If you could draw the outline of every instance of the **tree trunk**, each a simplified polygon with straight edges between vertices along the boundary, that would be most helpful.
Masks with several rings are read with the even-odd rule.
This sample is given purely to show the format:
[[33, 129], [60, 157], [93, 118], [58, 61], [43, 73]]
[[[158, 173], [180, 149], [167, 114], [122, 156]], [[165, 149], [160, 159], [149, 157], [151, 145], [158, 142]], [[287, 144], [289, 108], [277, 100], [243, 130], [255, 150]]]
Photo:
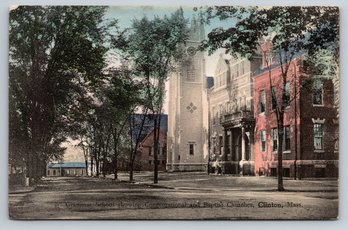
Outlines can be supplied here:
[[88, 151], [87, 147], [82, 147], [83, 149], [85, 162], [85, 166], [86, 176], [88, 176]]
[[107, 164], [106, 153], [107, 155], [105, 148], [103, 151], [102, 157], [103, 155], [102, 164], [102, 174], [105, 179], [106, 175], [107, 171], [106, 173], [107, 167], [106, 169]]
[[129, 165], [130, 169], [129, 174], [129, 180], [130, 182], [134, 181], [133, 173], [134, 169], [134, 163], [131, 159], [131, 161]]
[[114, 130], [114, 155], [115, 153], [114, 158], [114, 180], [117, 180], [118, 178], [118, 165], [117, 167], [118, 159], [118, 151], [117, 146], [118, 142], [117, 144], [116, 131], [116, 127]]
[[34, 170], [33, 168], [34, 164], [33, 160], [34, 162], [32, 151], [30, 154], [29, 152], [29, 156], [26, 166], [27, 164], [27, 175], [29, 179], [29, 186], [33, 185], [32, 184], [32, 181], [34, 177]]
[[39, 162], [38, 161], [37, 152], [34, 152], [32, 159], [33, 158], [32, 174], [31, 182], [33, 186], [34, 185], [37, 184], [39, 176], [38, 170], [38, 166]]
[[110, 141], [110, 140], [112, 133], [112, 127], [110, 124], [110, 126], [107, 132], [108, 132], [107, 135], [107, 139], [105, 143], [102, 145], [104, 145], [103, 152], [103, 172], [102, 170], [103, 174], [104, 179], [105, 178], [107, 173], [107, 162], [108, 164], [107, 158], [108, 152]]
[[133, 129], [133, 125], [135, 126], [136, 124], [131, 120], [135, 118], [132, 118], [130, 120], [130, 147], [131, 145], [130, 158], [129, 168], [130, 174], [130, 181], [134, 181], [133, 180], [134, 162], [135, 160], [139, 145], [141, 140], [140, 140], [143, 129], [147, 114], [148, 108], [145, 108], [145, 110], [142, 115], [143, 115], [141, 123], [139, 128], [138, 133], [136, 133], [135, 143], [133, 143], [133, 134], [134, 136]]
[[158, 138], [159, 134], [158, 121], [158, 114], [155, 115], [154, 128], [154, 141], [153, 146], [154, 144], [154, 184], [157, 184], [158, 182]]
[[117, 130], [118, 129], [114, 128], [113, 136], [114, 148], [114, 165], [113, 163], [114, 167], [114, 180], [117, 180], [118, 178], [118, 174], [117, 176], [118, 172], [117, 167], [118, 158], [117, 160], [118, 156], [118, 145]]
[[93, 160], [93, 156], [90, 157], [91, 163], [91, 176], [93, 176], [93, 167], [94, 163]]
[[97, 156], [95, 156], [96, 171], [96, 176], [99, 177], [100, 171], [99, 166], [100, 168], [99, 161], [99, 160]]
[[283, 184], [283, 168], [282, 164], [283, 154], [283, 146], [284, 128], [284, 121], [283, 123], [284, 111], [280, 112], [278, 122], [278, 140], [279, 144], [278, 149], [278, 164], [277, 168], [278, 184], [278, 191], [283, 191], [285, 190]]
[[118, 161], [117, 156], [116, 154], [114, 161], [114, 180], [117, 180], [118, 178], [118, 165], [117, 167]]
[[88, 176], [88, 159], [85, 159], [85, 163], [86, 167], [85, 170], [86, 172], [86, 176]]

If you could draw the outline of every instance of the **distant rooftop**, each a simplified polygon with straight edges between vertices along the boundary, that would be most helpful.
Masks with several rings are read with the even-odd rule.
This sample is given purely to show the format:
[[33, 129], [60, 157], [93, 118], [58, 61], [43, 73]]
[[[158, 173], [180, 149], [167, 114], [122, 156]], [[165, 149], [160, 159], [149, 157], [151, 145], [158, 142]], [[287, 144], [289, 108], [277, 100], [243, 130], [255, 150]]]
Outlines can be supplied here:
[[63, 163], [50, 163], [48, 166], [48, 168], [56, 169], [59, 168], [85, 168], [86, 166], [86, 164], [82, 162], [67, 162]]
[[[154, 115], [152, 114], [147, 114], [145, 118], [145, 120], [142, 131], [140, 135], [140, 140], [143, 140], [154, 128]], [[134, 114], [133, 117], [133, 126], [134, 130], [133, 131], [134, 139], [136, 139], [136, 137], [139, 133], [140, 129], [140, 125], [142, 122], [143, 114]], [[160, 125], [160, 129], [163, 131], [161, 132], [167, 133], [168, 127], [168, 115], [166, 114], [161, 114]]]

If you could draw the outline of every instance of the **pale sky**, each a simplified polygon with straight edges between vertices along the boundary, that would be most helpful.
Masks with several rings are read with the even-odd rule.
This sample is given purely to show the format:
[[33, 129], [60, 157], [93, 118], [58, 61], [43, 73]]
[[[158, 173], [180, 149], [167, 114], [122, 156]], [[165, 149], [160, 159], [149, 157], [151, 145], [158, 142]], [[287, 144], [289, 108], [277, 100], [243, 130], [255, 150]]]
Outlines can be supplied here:
[[[111, 19], [118, 19], [118, 24], [121, 28], [125, 28], [130, 27], [133, 20], [136, 19], [140, 19], [145, 16], [146, 16], [150, 19], [156, 16], [162, 17], [165, 15], [169, 15], [175, 12], [180, 6], [110, 6], [105, 16], [106, 20]], [[225, 52], [221, 49], [210, 56], [206, 53], [205, 57], [206, 61], [206, 76], [213, 76], [215, 71], [216, 66], [220, 53]], [[233, 20], [228, 21], [228, 20], [222, 22], [218, 20], [214, 20], [216, 21], [211, 21], [210, 25], [205, 25], [205, 30], [206, 36], [213, 28], [220, 27], [226, 28], [234, 24]], [[182, 6], [184, 13], [184, 17], [188, 19], [189, 24], [193, 15], [198, 16], [198, 13], [193, 10], [194, 6]], [[164, 106], [164, 112], [166, 113], [168, 110], [168, 102], [167, 97]], [[166, 88], [168, 90], [168, 84]], [[228, 57], [228, 55], [225, 56]]]
[[[120, 28], [126, 28], [132, 25], [131, 24], [133, 19], [140, 19], [144, 16], [146, 16], [150, 19], [156, 16], [162, 17], [165, 15], [169, 15], [177, 10], [181, 6], [111, 6], [108, 11], [106, 15], [106, 19], [118, 19]], [[207, 76], [213, 76], [219, 55], [223, 50], [214, 53], [211, 57], [206, 54], [206, 72]], [[210, 25], [205, 25], [205, 30], [206, 36], [212, 29], [220, 26], [224, 28], [228, 27], [234, 24], [231, 20], [222, 22], [218, 20], [212, 21]], [[197, 18], [197, 12], [193, 11], [194, 6], [182, 6], [184, 13], [184, 18], [185, 16], [190, 24], [191, 18], [195, 14]]]
[[[169, 15], [177, 10], [180, 6], [124, 6], [110, 6], [106, 14], [105, 19], [118, 19], [118, 24], [121, 28], [125, 28], [130, 27], [133, 19], [140, 19], [144, 16], [146, 16], [150, 19], [156, 16], [162, 17], [165, 15]], [[84, 162], [83, 152], [81, 148], [77, 147], [78, 141], [73, 141], [70, 139], [63, 145], [67, 148], [64, 155], [64, 162]], [[216, 66], [220, 53], [223, 53], [223, 50], [219, 50], [209, 57], [207, 53], [205, 57], [206, 61], [206, 76], [213, 76], [215, 71]], [[205, 30], [206, 36], [212, 29], [220, 26], [225, 28], [231, 25], [232, 21], [227, 21], [221, 22], [217, 20], [216, 21], [212, 21], [210, 25], [205, 25]], [[188, 20], [189, 24], [193, 15], [198, 15], [193, 10], [193, 6], [182, 6], [184, 11], [184, 15]], [[164, 105], [164, 113], [167, 113], [168, 109], [168, 98], [166, 98]], [[110, 59], [111, 62], [118, 62], [118, 60]], [[168, 90], [168, 83], [165, 88]]]

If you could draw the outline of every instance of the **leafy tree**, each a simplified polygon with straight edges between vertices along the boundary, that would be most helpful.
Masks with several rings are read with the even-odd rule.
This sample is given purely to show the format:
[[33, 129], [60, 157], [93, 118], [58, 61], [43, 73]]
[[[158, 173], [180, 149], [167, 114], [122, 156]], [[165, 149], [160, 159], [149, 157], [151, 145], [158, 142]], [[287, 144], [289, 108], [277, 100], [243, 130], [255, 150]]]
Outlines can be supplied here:
[[[123, 50], [125, 59], [129, 60], [131, 67], [135, 76], [143, 80], [145, 87], [145, 96], [146, 100], [144, 106], [144, 111], [152, 113], [155, 117], [154, 122], [154, 163], [154, 183], [158, 183], [158, 162], [157, 157], [159, 137], [160, 117], [163, 112], [163, 102], [165, 94], [165, 83], [170, 72], [174, 67], [175, 63], [183, 56], [183, 47], [188, 37], [188, 30], [186, 26], [186, 21], [183, 15], [183, 10], [179, 9], [169, 17], [165, 16], [162, 18], [156, 16], [152, 20], [145, 17], [139, 20], [134, 20], [132, 25], [128, 32], [124, 34], [123, 39], [116, 42], [125, 44]], [[138, 146], [135, 146], [134, 153], [138, 150]]]
[[126, 140], [125, 136], [127, 136], [125, 132], [129, 120], [133, 112], [138, 105], [142, 103], [142, 94], [140, 93], [142, 88], [142, 83], [131, 78], [131, 72], [124, 64], [122, 66], [109, 72], [108, 77], [108, 84], [104, 90], [105, 99], [105, 103], [107, 107], [110, 111], [110, 116], [112, 119], [110, 122], [112, 135], [113, 151], [114, 153], [112, 159], [113, 159], [114, 179], [117, 180], [117, 164], [120, 151], [119, 151], [122, 146], [120, 142]]
[[9, 72], [10, 136], [10, 155], [23, 160], [28, 168], [28, 177], [38, 179], [44, 172], [45, 166], [48, 160], [54, 157], [61, 157], [64, 149], [60, 148], [60, 143], [64, 141], [67, 133], [71, 116], [78, 110], [81, 104], [79, 99], [84, 98], [86, 87], [91, 87], [100, 82], [101, 73], [105, 65], [104, 56], [107, 50], [107, 43], [109, 26], [101, 23], [107, 7], [67, 6], [21, 6], [10, 11], [9, 34], [9, 50], [10, 54], [9, 63]]
[[103, 84], [99, 85], [87, 94], [85, 94], [84, 105], [79, 113], [75, 113], [74, 120], [72, 120], [74, 133], [73, 138], [80, 140], [79, 144], [83, 149], [86, 154], [88, 151], [91, 161], [91, 167], [95, 166], [97, 177], [102, 173], [104, 178], [112, 169], [117, 180], [117, 163], [120, 152], [120, 148], [125, 147], [119, 142], [125, 141], [127, 124], [130, 115], [138, 104], [141, 104], [139, 91], [142, 87], [141, 83], [134, 81], [130, 76], [130, 71], [123, 65], [117, 68], [114, 67], [105, 69], [103, 76]]
[[[271, 51], [276, 55], [281, 68], [282, 92], [282, 103], [278, 102], [276, 111], [278, 127], [278, 138], [279, 142], [278, 151], [278, 191], [283, 191], [282, 147], [284, 122], [284, 110], [286, 106], [285, 100], [287, 100], [286, 83], [289, 76], [289, 70], [292, 63], [299, 55], [309, 59], [315, 56], [320, 57], [321, 52], [330, 52], [336, 65], [331, 65], [334, 73], [337, 68], [339, 49], [339, 11], [337, 7], [246, 7], [221, 6], [205, 7], [205, 18], [207, 23], [217, 18], [221, 20], [230, 20], [232, 26], [228, 28], [219, 27], [212, 30], [208, 35], [208, 40], [203, 41], [201, 45], [201, 49], [208, 49], [210, 54], [220, 48], [224, 48], [226, 52], [235, 56], [239, 54], [244, 57], [250, 58], [260, 50], [260, 45], [268, 39], [273, 46]], [[269, 72], [271, 70], [270, 62], [268, 63]], [[308, 66], [315, 67], [314, 63]], [[272, 93], [272, 98], [276, 97]]]

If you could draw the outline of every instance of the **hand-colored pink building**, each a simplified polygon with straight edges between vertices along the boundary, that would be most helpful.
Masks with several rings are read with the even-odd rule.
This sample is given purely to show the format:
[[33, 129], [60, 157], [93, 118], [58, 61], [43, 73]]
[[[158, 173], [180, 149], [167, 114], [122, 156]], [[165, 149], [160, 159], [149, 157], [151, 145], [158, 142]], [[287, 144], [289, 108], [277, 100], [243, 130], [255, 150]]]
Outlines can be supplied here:
[[254, 153], [255, 175], [277, 176], [277, 171], [278, 157], [277, 153], [278, 147], [277, 117], [276, 112], [277, 106], [284, 104], [283, 173], [285, 177], [299, 178], [308, 177], [338, 177], [338, 113], [334, 103], [335, 95], [332, 79], [326, 76], [310, 76], [302, 71], [303, 61], [300, 55], [290, 62], [287, 74], [285, 88], [285, 95], [282, 95], [283, 84], [281, 66], [276, 60], [275, 54], [267, 51], [271, 49], [270, 44], [266, 44], [262, 47], [263, 53], [263, 59], [261, 69], [254, 74], [254, 115], [255, 119], [254, 142]]
[[[154, 130], [152, 130], [143, 140], [140, 145], [138, 152], [137, 162], [140, 166], [140, 170], [143, 171], [153, 171], [155, 162], [154, 155]], [[159, 150], [157, 154], [158, 167], [159, 171], [165, 171], [166, 169], [167, 157], [166, 144], [167, 138], [166, 133], [164, 133], [160, 128], [159, 131], [159, 147], [158, 145]]]

